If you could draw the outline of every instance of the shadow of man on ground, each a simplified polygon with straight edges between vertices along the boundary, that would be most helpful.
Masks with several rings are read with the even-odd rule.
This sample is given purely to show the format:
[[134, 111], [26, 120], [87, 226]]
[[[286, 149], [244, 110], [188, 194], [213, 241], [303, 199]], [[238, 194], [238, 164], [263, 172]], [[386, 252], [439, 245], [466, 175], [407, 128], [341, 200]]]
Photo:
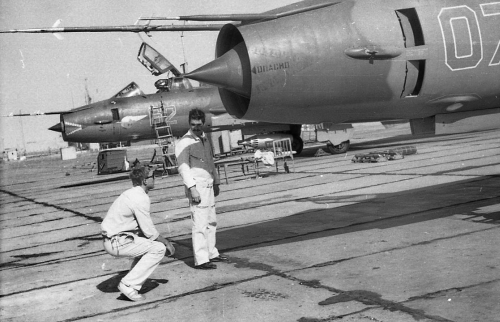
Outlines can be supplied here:
[[[117, 287], [122, 278], [129, 272], [127, 271], [122, 271], [106, 280], [100, 283], [95, 287], [104, 293], [120, 293]], [[161, 284], [169, 283], [167, 279], [147, 279], [139, 292], [140, 294], [144, 294], [149, 292], [156, 288]], [[116, 299], [120, 300], [131, 301], [122, 294]]]

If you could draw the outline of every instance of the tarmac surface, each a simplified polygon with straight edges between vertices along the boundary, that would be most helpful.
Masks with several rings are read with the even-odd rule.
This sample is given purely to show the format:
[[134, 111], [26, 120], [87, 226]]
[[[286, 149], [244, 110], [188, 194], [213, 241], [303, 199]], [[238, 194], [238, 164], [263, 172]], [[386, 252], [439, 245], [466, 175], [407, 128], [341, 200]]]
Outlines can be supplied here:
[[[386, 322], [427, 321], [500, 322], [500, 130], [441, 136], [411, 137], [407, 125], [397, 125], [387, 129], [367, 126], [358, 128], [349, 153], [342, 155], [313, 156], [321, 145], [306, 146], [303, 154], [288, 162], [291, 173], [260, 166], [260, 179], [252, 171], [244, 176], [238, 167], [229, 167], [229, 184], [223, 184], [217, 202], [218, 222], [217, 247], [231, 259], [228, 263], [218, 263], [218, 269], [206, 271], [193, 269], [190, 217], [180, 177], [176, 175], [156, 179], [156, 189], [150, 192], [153, 218], [160, 233], [174, 241], [177, 251], [175, 258], [166, 257], [141, 290], [148, 299], [143, 302], [129, 302], [117, 289], [118, 280], [128, 271], [130, 260], [114, 258], [104, 252], [100, 235], [100, 222], [114, 199], [131, 185], [127, 172], [100, 176], [94, 171], [97, 153], [80, 153], [75, 160], [61, 161], [59, 155], [1, 164], [0, 203], [0, 321], [313, 321]], [[415, 146], [418, 152], [403, 159], [377, 163], [351, 163], [354, 154], [408, 146]], [[153, 150], [133, 148], [128, 151], [129, 159], [149, 160]]]

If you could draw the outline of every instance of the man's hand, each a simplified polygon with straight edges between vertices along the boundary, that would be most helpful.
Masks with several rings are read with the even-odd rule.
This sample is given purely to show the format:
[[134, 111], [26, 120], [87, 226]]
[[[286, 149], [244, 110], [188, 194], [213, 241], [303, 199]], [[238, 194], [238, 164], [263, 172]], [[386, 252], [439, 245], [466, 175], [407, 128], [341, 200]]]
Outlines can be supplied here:
[[201, 197], [197, 189], [196, 190], [196, 186], [194, 186], [189, 189], [191, 194], [191, 198], [193, 203], [200, 203], [201, 201]]
[[169, 254], [166, 256], [171, 257], [175, 254], [175, 249], [171, 242], [170, 243], [167, 239], [167, 243], [165, 245]]
[[220, 191], [219, 184], [214, 184], [213, 186], [214, 192], [214, 196], [217, 197], [219, 195]]
[[169, 241], [165, 238], [161, 236], [158, 236], [156, 240], [157, 241], [163, 243], [166, 247], [169, 253], [167, 256], [173, 256], [175, 253], [175, 249], [171, 242]]

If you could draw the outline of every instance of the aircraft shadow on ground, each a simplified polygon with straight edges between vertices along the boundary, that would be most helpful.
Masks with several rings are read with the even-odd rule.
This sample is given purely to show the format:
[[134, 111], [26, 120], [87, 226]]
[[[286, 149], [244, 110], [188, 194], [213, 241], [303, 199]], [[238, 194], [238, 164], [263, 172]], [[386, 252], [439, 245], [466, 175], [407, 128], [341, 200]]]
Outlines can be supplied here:
[[[387, 229], [456, 215], [459, 208], [462, 214], [465, 208], [469, 216], [462, 220], [500, 225], [500, 216], [498, 212], [481, 214], [473, 213], [480, 207], [487, 207], [500, 203], [500, 183], [498, 175], [478, 178], [397, 193], [382, 193], [366, 197], [366, 195], [354, 195], [338, 197], [333, 196], [329, 197], [307, 198], [297, 201], [310, 202], [325, 205], [325, 209], [306, 211], [285, 217], [242, 227], [217, 231], [217, 247], [222, 252], [245, 249], [250, 249], [290, 243], [374, 229]], [[468, 200], [467, 195], [473, 189], [480, 190], [475, 187], [481, 187], [485, 197], [475, 202], [462, 202], [461, 199]], [[193, 266], [192, 252], [187, 248], [184, 252], [176, 254], [176, 258], [183, 261], [189, 266]], [[326, 208], [327, 204], [343, 203], [347, 201], [357, 201], [354, 204], [332, 208]], [[191, 237], [174, 241], [182, 246], [191, 247]], [[408, 202], [408, 210], [404, 206], [404, 200]], [[443, 194], [435, 194], [439, 190]]]
[[[418, 144], [421, 143], [421, 140], [432, 139], [432, 142], [436, 143], [452, 141], [456, 141], [456, 137], [448, 134], [436, 135], [432, 134], [422, 135], [417, 135], [406, 134], [371, 140], [368, 141], [358, 142], [354, 139], [352, 141], [348, 152], [375, 150], [382, 151], [410, 145], [416, 147], [418, 152]], [[326, 146], [320, 146], [316, 145], [312, 146], [305, 146], [301, 154], [294, 157], [296, 158], [302, 158], [306, 157], [308, 158], [314, 156], [317, 150], [321, 148], [327, 153], [330, 154]], [[469, 135], [461, 137], [464, 139], [468, 138], [472, 138], [475, 136]], [[343, 155], [345, 154], [338, 154]]]
[[120, 181], [126, 180], [130, 180], [130, 178], [128, 174], [116, 177], [98, 180], [95, 180], [86, 182], [82, 182], [69, 185], [60, 186], [59, 189], [65, 188], [69, 188], [85, 186], [98, 184], [105, 183]]
[[[452, 141], [456, 141], [456, 135], [450, 134], [426, 134], [416, 135], [407, 134], [391, 137], [383, 138], [367, 141], [356, 143], [354, 139], [350, 147], [350, 150], [364, 149], [369, 148], [374, 148], [373, 145], [385, 145], [381, 147], [374, 147], [380, 149], [387, 149], [394, 148], [407, 145], [415, 145], [419, 144], [421, 140], [432, 140], [433, 143], [440, 143]], [[464, 133], [466, 134], [461, 134], [461, 139], [475, 138], [476, 137], [469, 133]], [[418, 145], [417, 150], [418, 152]]]

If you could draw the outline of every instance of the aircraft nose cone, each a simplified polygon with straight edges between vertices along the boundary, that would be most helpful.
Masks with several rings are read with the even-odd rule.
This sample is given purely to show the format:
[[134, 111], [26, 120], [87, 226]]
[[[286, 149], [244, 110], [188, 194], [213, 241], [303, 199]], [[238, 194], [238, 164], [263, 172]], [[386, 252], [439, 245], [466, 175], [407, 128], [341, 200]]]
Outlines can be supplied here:
[[245, 44], [242, 42], [230, 50], [220, 57], [209, 63], [199, 68], [194, 71], [184, 75], [187, 78], [221, 87], [245, 97], [249, 98], [251, 93], [251, 77], [250, 64]]
[[49, 128], [49, 130], [50, 130], [57, 132], [61, 132], [62, 134], [62, 128], [61, 123], [57, 123], [57, 124]]

